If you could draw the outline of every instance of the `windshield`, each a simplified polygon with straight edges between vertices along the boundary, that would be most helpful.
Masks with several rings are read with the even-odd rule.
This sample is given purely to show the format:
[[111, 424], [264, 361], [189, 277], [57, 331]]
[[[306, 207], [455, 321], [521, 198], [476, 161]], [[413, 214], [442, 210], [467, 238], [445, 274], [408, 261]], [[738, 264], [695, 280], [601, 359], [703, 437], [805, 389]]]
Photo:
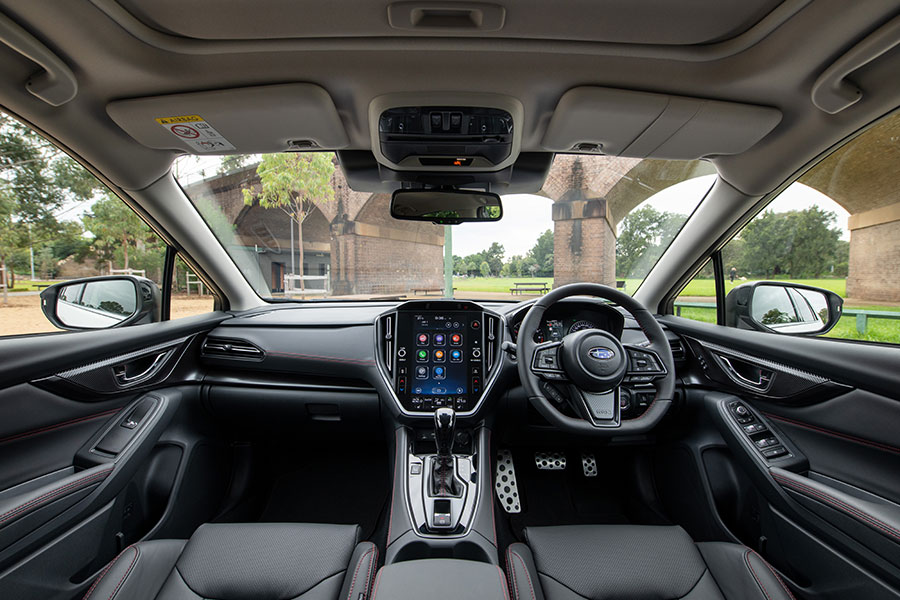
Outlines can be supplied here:
[[477, 300], [521, 301], [567, 283], [586, 281], [603, 283], [633, 293], [715, 181], [715, 168], [705, 161], [672, 161], [587, 155], [557, 155], [539, 193], [503, 195], [503, 218], [497, 222], [447, 225], [395, 220], [390, 215], [390, 194], [351, 191], [333, 152], [214, 157], [183, 156], [176, 161], [175, 177], [252, 286], [266, 299], [329, 300], [395, 299], [440, 296]]

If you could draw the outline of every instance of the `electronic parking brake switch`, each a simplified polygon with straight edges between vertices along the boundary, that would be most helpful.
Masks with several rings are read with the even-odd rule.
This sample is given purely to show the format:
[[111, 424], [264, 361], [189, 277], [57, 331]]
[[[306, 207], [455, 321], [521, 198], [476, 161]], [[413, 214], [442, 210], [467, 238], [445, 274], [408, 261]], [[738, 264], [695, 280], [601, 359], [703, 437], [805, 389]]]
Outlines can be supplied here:
[[153, 408], [155, 401], [150, 398], [144, 398], [111, 428], [95, 446], [95, 449], [108, 454], [116, 455], [121, 452], [128, 443], [134, 436], [138, 428]]
[[729, 412], [742, 429], [746, 437], [750, 440], [761, 455], [768, 460], [772, 460], [787, 455], [788, 451], [781, 442], [745, 405], [738, 401], [733, 401], [728, 404]]

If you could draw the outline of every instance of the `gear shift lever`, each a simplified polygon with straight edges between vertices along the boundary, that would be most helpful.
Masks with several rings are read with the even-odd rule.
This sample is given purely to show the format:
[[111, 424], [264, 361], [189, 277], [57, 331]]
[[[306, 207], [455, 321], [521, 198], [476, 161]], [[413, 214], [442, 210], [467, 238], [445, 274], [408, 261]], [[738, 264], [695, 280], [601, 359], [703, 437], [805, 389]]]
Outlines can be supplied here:
[[439, 458], [448, 458], [452, 455], [452, 451], [454, 440], [456, 412], [451, 408], [442, 407], [435, 410], [434, 416], [435, 424], [435, 440], [437, 447], [437, 454]]
[[441, 407], [434, 412], [435, 426], [435, 440], [437, 448], [437, 454], [432, 462], [431, 483], [431, 493], [436, 497], [459, 497], [461, 491], [455, 477], [455, 463], [452, 452], [455, 430], [455, 411], [451, 408]]

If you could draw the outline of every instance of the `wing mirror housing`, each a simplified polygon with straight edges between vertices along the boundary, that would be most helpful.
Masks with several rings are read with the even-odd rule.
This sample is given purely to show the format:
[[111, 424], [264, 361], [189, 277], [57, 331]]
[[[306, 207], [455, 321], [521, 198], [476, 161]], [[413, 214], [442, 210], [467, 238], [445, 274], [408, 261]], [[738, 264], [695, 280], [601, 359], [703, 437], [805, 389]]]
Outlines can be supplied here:
[[757, 281], [740, 285], [731, 290], [725, 298], [725, 309], [726, 325], [737, 328], [793, 335], [818, 335], [829, 332], [841, 318], [843, 299], [834, 292], [820, 288], [796, 283], [776, 281]]
[[156, 283], [149, 279], [135, 276], [102, 276], [67, 281], [51, 285], [41, 292], [41, 308], [47, 319], [56, 327], [67, 330], [84, 330], [118, 328], [133, 325], [157, 322], [161, 320], [161, 293]]
[[390, 211], [392, 217], [399, 220], [428, 221], [440, 225], [452, 225], [468, 222], [493, 222], [501, 219], [503, 214], [501, 200], [498, 194], [486, 192], [454, 190], [424, 189], [422, 190], [396, 190], [392, 196]]

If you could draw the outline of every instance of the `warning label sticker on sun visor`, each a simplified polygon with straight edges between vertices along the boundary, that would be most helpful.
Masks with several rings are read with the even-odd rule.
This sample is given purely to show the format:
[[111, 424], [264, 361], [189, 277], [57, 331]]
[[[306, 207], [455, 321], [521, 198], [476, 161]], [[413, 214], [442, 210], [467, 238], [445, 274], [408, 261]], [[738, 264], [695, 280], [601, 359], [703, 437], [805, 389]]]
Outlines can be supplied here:
[[183, 115], [156, 119], [157, 122], [193, 149], [199, 152], [218, 152], [234, 150], [234, 146], [201, 117], [197, 115]]

